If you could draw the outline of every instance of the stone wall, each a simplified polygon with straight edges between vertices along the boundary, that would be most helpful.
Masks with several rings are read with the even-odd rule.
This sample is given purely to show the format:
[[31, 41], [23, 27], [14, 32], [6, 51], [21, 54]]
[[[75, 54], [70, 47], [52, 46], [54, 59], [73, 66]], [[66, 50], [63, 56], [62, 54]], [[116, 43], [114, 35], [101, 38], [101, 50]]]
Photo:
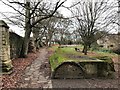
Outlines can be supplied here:
[[11, 59], [17, 58], [20, 54], [21, 49], [23, 41], [23, 37], [20, 36], [13, 32], [9, 32], [9, 26], [2, 20], [0, 20], [0, 70], [1, 68], [0, 72], [4, 73], [2, 72], [6, 73], [10, 71], [11, 71], [11, 70], [13, 66], [12, 67], [12, 63]]
[[13, 59], [19, 57], [22, 45], [23, 41], [23, 37], [22, 37], [17, 34], [13, 32], [9, 32], [10, 38], [9, 36], [10, 42], [10, 58]]
[[91, 78], [110, 78], [108, 79], [113, 78], [115, 78], [114, 73], [115, 71], [113, 62], [110, 63], [106, 62], [102, 61], [104, 62], [76, 62], [78, 63], [74, 62], [64, 62], [57, 67], [53, 72], [52, 70], [51, 76], [52, 78], [57, 79], [76, 79]]
[[0, 68], [2, 68], [0, 73], [4, 73], [2, 72], [6, 73], [10, 72], [13, 66], [12, 67], [12, 63], [10, 57], [10, 49], [9, 36], [9, 28], [7, 24], [2, 20], [0, 20], [0, 35], [1, 33], [0, 38]]
[[118, 48], [118, 43], [119, 45], [118, 41], [119, 42], [120, 35], [116, 34], [110, 34], [106, 35], [106, 36], [101, 38], [98, 40], [97, 41], [98, 45], [102, 46], [103, 48], [110, 49], [110, 50]]
[[81, 67], [79, 67], [79, 65], [74, 62], [65, 62], [63, 63], [56, 68], [53, 72], [54, 73], [50, 73], [52, 74], [52, 78], [59, 79], [66, 79], [64, 78], [69, 79], [73, 79], [84, 78], [84, 73]]

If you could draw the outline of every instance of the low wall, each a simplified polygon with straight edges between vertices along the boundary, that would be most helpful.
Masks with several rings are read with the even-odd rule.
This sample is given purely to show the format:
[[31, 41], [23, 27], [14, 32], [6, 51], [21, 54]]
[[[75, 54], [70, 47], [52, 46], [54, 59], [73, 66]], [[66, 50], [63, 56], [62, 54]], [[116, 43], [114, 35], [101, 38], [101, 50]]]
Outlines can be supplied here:
[[114, 68], [113, 63], [101, 62], [77, 62], [79, 63], [73, 62], [64, 62], [60, 65], [52, 72], [51, 77], [55, 79], [76, 79], [91, 78], [114, 78], [114, 72], [115, 72]]
[[9, 32], [10, 46], [10, 57], [11, 59], [16, 58], [20, 55], [20, 53], [23, 41], [23, 37], [22, 37], [17, 34], [13, 32]]

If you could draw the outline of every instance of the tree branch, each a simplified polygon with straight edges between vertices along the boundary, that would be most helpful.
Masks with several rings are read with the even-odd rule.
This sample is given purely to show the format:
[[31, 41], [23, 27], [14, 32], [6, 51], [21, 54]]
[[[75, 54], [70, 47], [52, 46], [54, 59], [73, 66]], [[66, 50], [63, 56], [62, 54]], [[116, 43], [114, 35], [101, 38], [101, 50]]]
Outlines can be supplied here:
[[[57, 10], [66, 0], [60, 3], [60, 4], [59, 3], [60, 1], [57, 2], [54, 11], [50, 15], [41, 18], [31, 24], [32, 24], [31, 27], [32, 27], [38, 23], [43, 20], [52, 17], [55, 13]], [[58, 4], [59, 4], [59, 5]]]
[[1, 0], [2, 3], [10, 7], [19, 13], [24, 16], [26, 16], [26, 15], [22, 13], [14, 7], [13, 6], [8, 4]]
[[34, 15], [34, 13], [37, 8], [37, 7], [40, 3], [39, 1], [35, 6], [31, 13], [30, 12], [30, 17], [33, 13]]

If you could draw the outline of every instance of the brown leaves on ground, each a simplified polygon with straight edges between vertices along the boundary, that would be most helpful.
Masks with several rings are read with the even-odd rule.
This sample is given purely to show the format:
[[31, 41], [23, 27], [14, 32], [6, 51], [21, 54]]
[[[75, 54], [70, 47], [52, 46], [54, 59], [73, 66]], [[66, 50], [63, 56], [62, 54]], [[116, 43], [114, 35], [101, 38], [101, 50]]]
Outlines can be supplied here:
[[13, 70], [13, 72], [9, 75], [2, 75], [2, 88], [16, 88], [17, 86], [17, 84], [21, 78], [22, 75], [24, 70], [25, 70], [25, 68], [31, 64], [37, 57], [39, 52], [35, 53], [29, 53], [27, 58], [19, 58], [12, 60]]
[[[3, 75], [2, 78], [2, 84], [3, 82], [2, 88], [15, 88], [19, 87], [18, 84], [22, 78], [22, 75], [25, 73], [23, 73], [26, 67], [30, 65], [31, 65], [32, 62], [36, 59], [39, 54], [39, 52], [35, 53], [30, 53], [28, 54], [28, 58], [20, 58], [12, 60], [12, 63], [14, 67], [13, 68], [13, 73], [9, 75]], [[45, 67], [45, 70], [41, 69], [42, 70], [45, 72], [44, 75], [49, 75], [50, 73], [50, 68], [49, 70], [50, 67], [48, 61], [47, 63], [47, 58], [46, 60], [41, 67], [41, 68]], [[54, 50], [50, 49], [49, 49], [46, 57], [47, 57], [51, 56], [54, 52]], [[95, 54], [97, 53], [89, 52], [88, 51], [88, 55], [93, 56], [97, 55]], [[118, 62], [118, 57], [114, 57], [113, 60], [114, 62]], [[118, 64], [115, 65], [116, 71], [118, 71]]]

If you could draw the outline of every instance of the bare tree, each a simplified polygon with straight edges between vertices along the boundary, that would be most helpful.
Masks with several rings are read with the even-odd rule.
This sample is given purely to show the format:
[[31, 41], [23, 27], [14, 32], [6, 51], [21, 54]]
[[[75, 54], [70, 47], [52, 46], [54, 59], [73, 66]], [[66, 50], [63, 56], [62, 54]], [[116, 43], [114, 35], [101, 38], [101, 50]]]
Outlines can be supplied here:
[[[43, 34], [39, 36], [38, 35], [39, 40], [42, 40], [42, 38], [45, 37], [45, 40], [46, 44], [45, 42], [46, 46], [51, 46], [51, 41], [55, 31], [57, 30], [57, 25], [58, 19], [53, 17], [52, 17], [48, 19], [43, 21], [40, 25], [43, 27], [40, 29], [44, 30], [44, 31], [39, 34]], [[42, 30], [38, 30], [40, 31]], [[43, 37], [41, 37], [42, 35]]]
[[65, 35], [69, 34], [66, 32], [69, 32], [70, 29], [72, 24], [71, 20], [67, 18], [68, 19], [61, 19], [59, 22], [58, 26], [59, 28], [57, 33], [59, 34], [60, 38], [60, 45], [63, 44], [64, 40], [63, 42]]
[[99, 39], [94, 37], [98, 31], [102, 31], [104, 30], [108, 31], [112, 30], [115, 26], [113, 24], [114, 17], [116, 16], [114, 6], [114, 2], [110, 3], [109, 0], [106, 2], [103, 1], [105, 0], [101, 0], [98, 2], [93, 2], [89, 1], [81, 0], [77, 6], [76, 6], [72, 12], [77, 22], [72, 22], [77, 24], [74, 25], [76, 25], [76, 29], [81, 37], [83, 42], [84, 48], [83, 47], [83, 52], [86, 56], [87, 55], [87, 51], [90, 47], [91, 44], [97, 40]]
[[[46, 0], [46, 2], [43, 0], [33, 0], [30, 2], [29, 0], [25, 0], [25, 2], [21, 3], [21, 2], [17, 0], [18, 1], [11, 0], [7, 0], [8, 3], [7, 3], [3, 0], [1, 1], [6, 5], [7, 5], [12, 8], [18, 13], [24, 17], [25, 19], [25, 27], [24, 25], [25, 33], [24, 40], [22, 46], [20, 57], [26, 57], [28, 52], [28, 44], [30, 39], [30, 35], [33, 29], [32, 28], [38, 24], [40, 22], [53, 16], [59, 7], [61, 7], [61, 5], [67, 0], [62, 1], [62, 2], [59, 0], [56, 3], [52, 4], [52, 2], [47, 2]], [[25, 10], [25, 13], [23, 13], [17, 9], [13, 6], [11, 5], [14, 4], [15, 4], [19, 6]], [[33, 19], [34, 17], [34, 21]]]
[[57, 13], [52, 17], [48, 19], [44, 20], [43, 21], [39, 23], [33, 28], [37, 29], [32, 31], [35, 31], [33, 33], [36, 39], [35, 41], [37, 42], [38, 41], [39, 42], [40, 40], [42, 45], [42, 40], [44, 37], [45, 41], [44, 39], [46, 46], [51, 46], [51, 41], [52, 41], [54, 37], [53, 37], [56, 32], [58, 31], [59, 27], [58, 26], [61, 18], [63, 18], [63, 17], [59, 12], [55, 12]]

